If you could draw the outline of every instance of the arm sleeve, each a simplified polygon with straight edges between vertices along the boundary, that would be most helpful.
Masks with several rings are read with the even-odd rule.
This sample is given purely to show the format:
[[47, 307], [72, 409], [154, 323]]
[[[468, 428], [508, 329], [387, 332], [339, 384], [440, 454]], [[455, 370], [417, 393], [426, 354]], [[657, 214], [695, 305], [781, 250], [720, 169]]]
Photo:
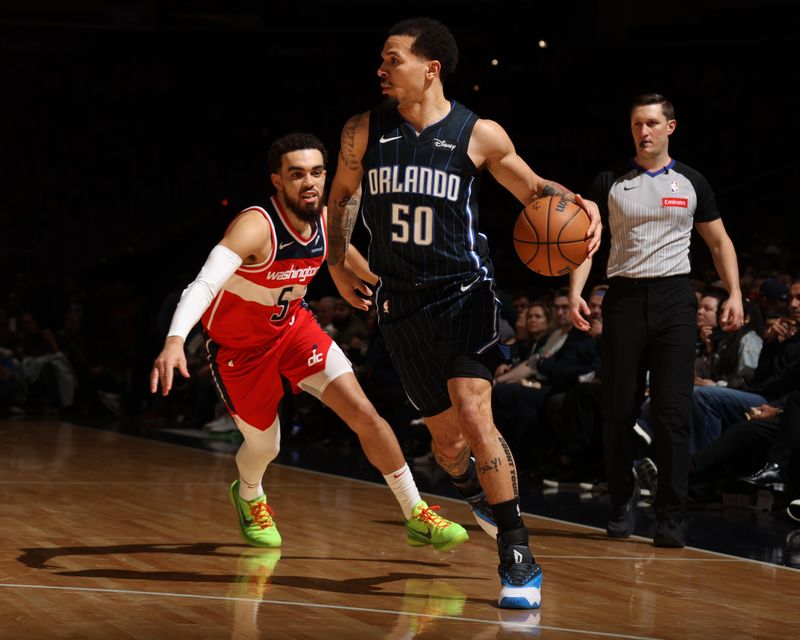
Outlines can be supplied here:
[[183, 292], [175, 310], [167, 336], [178, 336], [185, 339], [222, 287], [242, 264], [242, 258], [236, 253], [221, 245], [217, 245], [212, 250], [196, 278]]

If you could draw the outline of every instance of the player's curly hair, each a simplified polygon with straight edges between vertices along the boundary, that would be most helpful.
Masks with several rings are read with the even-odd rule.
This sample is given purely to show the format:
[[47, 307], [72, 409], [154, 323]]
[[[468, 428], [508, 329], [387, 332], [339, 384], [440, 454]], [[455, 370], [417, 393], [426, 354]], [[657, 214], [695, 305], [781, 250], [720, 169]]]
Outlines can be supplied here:
[[414, 37], [414, 42], [411, 48], [411, 53], [428, 60], [436, 60], [440, 62], [441, 68], [439, 76], [442, 81], [457, 68], [459, 53], [457, 43], [451, 31], [442, 23], [434, 19], [426, 17], [418, 17], [398, 22], [389, 29], [388, 36], [403, 35]]
[[279, 173], [281, 168], [282, 160], [282, 156], [293, 151], [307, 149], [315, 149], [321, 152], [323, 159], [323, 165], [327, 167], [327, 162], [328, 156], [326, 147], [317, 137], [312, 134], [303, 132], [293, 132], [285, 135], [277, 139], [270, 145], [268, 153], [268, 168], [271, 173]]

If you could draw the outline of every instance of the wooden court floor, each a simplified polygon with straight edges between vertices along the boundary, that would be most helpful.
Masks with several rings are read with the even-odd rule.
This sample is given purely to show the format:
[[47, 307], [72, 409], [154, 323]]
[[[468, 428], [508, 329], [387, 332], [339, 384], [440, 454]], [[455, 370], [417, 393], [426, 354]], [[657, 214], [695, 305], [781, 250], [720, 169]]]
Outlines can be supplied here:
[[266, 486], [285, 542], [281, 550], [255, 550], [241, 543], [226, 488], [236, 475], [232, 456], [57, 422], [7, 421], [0, 425], [0, 638], [96, 639], [271, 638], [555, 638], [776, 638], [800, 638], [800, 571], [692, 549], [655, 550], [646, 539], [611, 541], [600, 530], [526, 514], [536, 556], [544, 568], [543, 607], [535, 612], [502, 611], [495, 606], [498, 588], [495, 544], [473, 524], [467, 508], [461, 502], [424, 496], [442, 507], [442, 513], [467, 524], [471, 540], [447, 554], [407, 546], [399, 509], [387, 487], [275, 464], [268, 469]]

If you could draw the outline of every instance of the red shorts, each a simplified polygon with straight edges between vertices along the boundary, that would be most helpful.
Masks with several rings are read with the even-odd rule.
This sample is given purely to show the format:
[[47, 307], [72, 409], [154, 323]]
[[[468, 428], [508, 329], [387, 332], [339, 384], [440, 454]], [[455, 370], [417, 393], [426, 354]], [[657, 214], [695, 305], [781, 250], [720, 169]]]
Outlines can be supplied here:
[[276, 420], [278, 405], [283, 395], [282, 375], [290, 382], [294, 393], [302, 391], [297, 385], [304, 379], [325, 369], [327, 356], [333, 340], [319, 325], [312, 313], [305, 307], [301, 307], [296, 313], [294, 322], [286, 328], [278, 340], [267, 347], [244, 349], [229, 348], [208, 340], [207, 345], [212, 373], [222, 398], [231, 414], [239, 417], [245, 422], [259, 429], [266, 430]]

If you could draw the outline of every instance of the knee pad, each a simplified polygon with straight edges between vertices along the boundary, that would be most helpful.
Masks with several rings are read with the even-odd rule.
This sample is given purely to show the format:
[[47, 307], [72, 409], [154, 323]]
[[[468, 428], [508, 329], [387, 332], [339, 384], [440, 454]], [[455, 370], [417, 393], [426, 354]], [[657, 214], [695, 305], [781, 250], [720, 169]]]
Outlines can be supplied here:
[[238, 427], [244, 438], [247, 445], [252, 451], [265, 458], [268, 462], [273, 460], [278, 454], [280, 450], [280, 425], [278, 417], [266, 430], [257, 429], [237, 417], [235, 419]]

